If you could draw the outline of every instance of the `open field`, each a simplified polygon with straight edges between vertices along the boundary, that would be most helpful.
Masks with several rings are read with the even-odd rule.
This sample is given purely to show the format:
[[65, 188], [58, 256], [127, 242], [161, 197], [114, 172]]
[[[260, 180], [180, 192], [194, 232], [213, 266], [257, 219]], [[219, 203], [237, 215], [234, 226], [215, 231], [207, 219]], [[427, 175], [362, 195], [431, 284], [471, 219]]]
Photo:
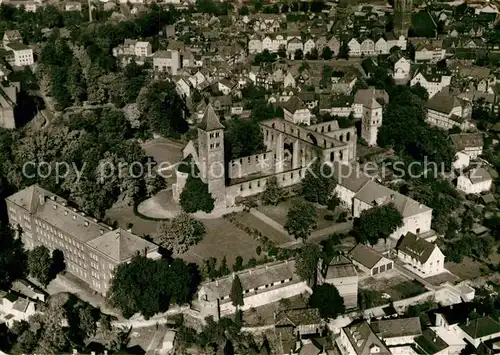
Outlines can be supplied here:
[[228, 267], [231, 268], [237, 255], [241, 256], [246, 264], [251, 257], [257, 258], [256, 247], [260, 245], [254, 238], [239, 229], [223, 218], [217, 219], [203, 220], [205, 226], [207, 231], [202, 240], [198, 245], [191, 247], [187, 253], [180, 255], [185, 261], [201, 264], [203, 260], [209, 257], [216, 257], [219, 261], [226, 255]]
[[[283, 226], [286, 223], [288, 211], [292, 204], [295, 198], [292, 198], [282, 202], [276, 206], [266, 206], [262, 205], [257, 208], [259, 211]], [[335, 220], [339, 213], [339, 211], [334, 212], [330, 211], [325, 208], [320, 208], [316, 210], [318, 215], [317, 222], [317, 231], [332, 226], [336, 222], [324, 220], [326, 215], [333, 215]]]
[[[373, 306], [376, 306], [386, 304], [390, 302], [408, 298], [421, 294], [428, 290], [416, 280], [412, 280], [404, 276], [394, 269], [390, 272], [375, 277], [369, 277], [361, 281], [359, 285], [360, 293], [364, 290], [369, 291], [373, 297]], [[382, 298], [383, 293], [391, 297]]]
[[257, 229], [262, 235], [266, 237], [270, 240], [278, 245], [288, 242], [293, 239], [274, 228], [261, 220], [250, 213], [246, 212], [242, 212], [235, 215], [234, 218], [241, 223], [253, 229]]
[[475, 261], [468, 257], [464, 257], [461, 263], [459, 264], [452, 262], [445, 262], [445, 268], [458, 277], [463, 280], [472, 279], [482, 276], [481, 267], [485, 267], [480, 263]]

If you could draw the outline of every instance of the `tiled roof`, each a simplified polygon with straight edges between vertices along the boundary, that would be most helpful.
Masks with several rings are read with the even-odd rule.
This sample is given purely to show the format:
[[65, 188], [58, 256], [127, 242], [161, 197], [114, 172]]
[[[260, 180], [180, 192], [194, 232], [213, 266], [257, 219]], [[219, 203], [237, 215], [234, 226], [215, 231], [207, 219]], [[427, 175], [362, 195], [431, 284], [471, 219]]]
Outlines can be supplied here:
[[199, 126], [199, 128], [206, 131], [210, 131], [215, 130], [224, 129], [224, 127], [220, 122], [218, 117], [213, 108], [211, 104], [209, 104], [206, 108], [203, 117]]
[[275, 326], [291, 326], [296, 327], [302, 325], [306, 325], [319, 324], [322, 322], [321, 317], [317, 308], [305, 308], [303, 309], [299, 309], [285, 310], [280, 312], [276, 315], [275, 322]]
[[349, 253], [349, 257], [353, 260], [361, 264], [370, 269], [378, 263], [384, 256], [381, 255], [373, 249], [362, 244], [357, 244]]
[[[253, 290], [261, 286], [268, 285], [285, 280], [293, 279], [291, 282], [297, 282], [301, 280], [295, 273], [295, 260], [290, 260], [290, 261], [268, 264], [236, 273], [238, 276], [244, 290]], [[209, 301], [213, 301], [230, 295], [233, 279], [233, 275], [228, 275], [228, 276], [206, 283], [202, 287], [206, 294]]]
[[457, 151], [461, 151], [466, 148], [473, 147], [478, 147], [483, 148], [483, 138], [482, 134], [473, 134], [463, 133], [461, 134], [452, 134], [449, 136], [453, 143]]
[[297, 96], [294, 96], [284, 103], [283, 108], [293, 114], [294, 113], [298, 110], [303, 109], [307, 108], [306, 107], [303, 101]]
[[408, 232], [401, 240], [397, 249], [423, 263], [427, 262], [432, 253], [437, 246], [432, 243], [425, 240], [426, 239], [418, 238], [414, 233]]
[[383, 339], [388, 338], [408, 336], [418, 336], [422, 334], [422, 331], [419, 317], [412, 317], [410, 318], [393, 319], [385, 320], [381, 320], [376, 322], [372, 322], [371, 326], [375, 333]]
[[367, 355], [375, 353], [381, 355], [388, 355], [392, 353], [389, 350], [384, 344], [376, 335], [371, 328], [369, 324], [365, 321], [361, 321], [361, 322], [350, 325], [347, 327], [343, 328], [345, 333], [349, 340], [354, 350], [356, 355]]
[[465, 323], [459, 324], [460, 328], [474, 339], [476, 339], [484, 337], [498, 333], [500, 333], [500, 323], [495, 320], [489, 316], [485, 316], [483, 317], [471, 320]]

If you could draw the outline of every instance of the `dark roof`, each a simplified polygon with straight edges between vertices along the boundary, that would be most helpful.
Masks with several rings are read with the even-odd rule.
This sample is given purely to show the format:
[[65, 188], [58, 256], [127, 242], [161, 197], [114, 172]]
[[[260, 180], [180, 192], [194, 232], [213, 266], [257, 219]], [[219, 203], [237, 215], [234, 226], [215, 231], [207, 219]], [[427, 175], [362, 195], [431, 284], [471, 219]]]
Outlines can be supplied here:
[[452, 134], [449, 136], [451, 140], [457, 151], [459, 151], [463, 150], [468, 147], [483, 147], [483, 138], [482, 134], [472, 134], [465, 133], [461, 134]]
[[287, 102], [284, 103], [283, 108], [293, 114], [294, 113], [298, 110], [306, 108], [306, 107], [303, 102], [299, 97], [294, 95], [294, 96], [290, 98]]
[[409, 231], [406, 235], [401, 238], [397, 247], [398, 250], [418, 260], [422, 263], [425, 263], [429, 258], [433, 251], [436, 246], [432, 243], [425, 240], [426, 239], [419, 238], [414, 234]]
[[203, 117], [199, 126], [199, 128], [206, 131], [210, 131], [215, 130], [224, 129], [224, 127], [220, 122], [218, 117], [213, 108], [211, 104], [209, 104], [206, 108]]
[[421, 326], [419, 317], [413, 317], [407, 318], [385, 320], [381, 320], [376, 322], [372, 322], [371, 326], [375, 333], [383, 339], [385, 338], [389, 338], [407, 336], [417, 336], [422, 334]]
[[435, 318], [436, 314], [440, 314], [446, 321], [450, 325], [457, 324], [465, 321], [470, 313], [475, 310], [476, 306], [470, 302], [466, 302], [439, 308], [429, 312], [429, 316], [433, 319], [430, 320], [435, 324]]
[[485, 316], [480, 318], [474, 319], [464, 323], [459, 324], [460, 328], [474, 339], [476, 339], [491, 335], [500, 332], [500, 324], [489, 316]]
[[443, 113], [448, 114], [452, 111], [452, 109], [458, 106], [461, 106], [461, 104], [457, 97], [449, 94], [443, 90], [432, 97], [426, 104], [426, 108], [439, 112]]
[[297, 327], [295, 326], [305, 325], [318, 324], [322, 322], [319, 312], [318, 308], [306, 308], [302, 309], [298, 309], [286, 310], [280, 312], [276, 315], [275, 326], [290, 326]]
[[384, 257], [378, 253], [373, 249], [362, 244], [357, 244], [349, 253], [350, 258], [358, 262], [366, 267], [371, 269], [374, 266]]
[[426, 352], [424, 353], [429, 355], [437, 353], [447, 348], [448, 348], [448, 344], [441, 338], [431, 329], [425, 329], [421, 335], [415, 339], [416, 344]]
[[347, 327], [343, 328], [346, 335], [349, 341], [353, 347], [356, 355], [366, 355], [371, 354], [374, 347], [379, 347], [377, 354], [384, 355], [392, 354], [389, 350], [384, 344], [376, 335], [373, 331], [370, 326], [365, 320], [352, 324]]

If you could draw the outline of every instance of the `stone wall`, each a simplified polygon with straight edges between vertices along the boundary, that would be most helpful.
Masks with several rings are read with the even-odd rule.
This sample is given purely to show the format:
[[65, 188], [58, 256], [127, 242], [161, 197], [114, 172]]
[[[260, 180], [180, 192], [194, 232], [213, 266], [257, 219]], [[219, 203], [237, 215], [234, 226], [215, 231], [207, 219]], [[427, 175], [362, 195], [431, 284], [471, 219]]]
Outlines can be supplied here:
[[266, 151], [268, 152], [253, 155], [232, 160], [229, 162], [228, 171], [228, 175], [230, 179], [241, 178], [252, 174], [259, 173], [271, 173], [274, 168], [275, 164], [275, 160], [273, 151]]

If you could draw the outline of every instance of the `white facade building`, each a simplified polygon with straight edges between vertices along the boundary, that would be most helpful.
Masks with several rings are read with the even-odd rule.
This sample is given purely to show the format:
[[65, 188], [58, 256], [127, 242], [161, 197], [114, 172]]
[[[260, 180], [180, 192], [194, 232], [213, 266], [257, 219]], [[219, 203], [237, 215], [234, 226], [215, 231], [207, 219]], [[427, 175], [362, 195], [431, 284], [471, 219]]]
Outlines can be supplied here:
[[406, 57], [401, 57], [394, 65], [394, 71], [393, 78], [396, 80], [404, 80], [409, 78], [411, 73], [411, 62], [410, 60], [405, 58]]
[[165, 73], [169, 72], [173, 75], [177, 75], [177, 71], [181, 68], [180, 56], [179, 51], [175, 50], [161, 50], [153, 53], [153, 67], [156, 72], [161, 72]]
[[284, 114], [284, 119], [288, 121], [292, 122], [296, 124], [301, 124], [310, 125], [311, 121], [311, 112], [299, 97], [294, 96], [288, 100], [283, 106]]
[[466, 173], [458, 177], [457, 182], [457, 189], [467, 194], [479, 194], [486, 191], [490, 190], [492, 186], [492, 177], [488, 171], [482, 167], [478, 167], [470, 170]]
[[33, 50], [28, 46], [20, 42], [11, 42], [5, 45], [5, 49], [12, 51], [14, 59], [13, 64], [15, 66], [28, 66], [34, 64]]
[[397, 255], [399, 259], [405, 263], [405, 267], [421, 277], [424, 278], [440, 274], [445, 272], [444, 265], [445, 257], [439, 248], [439, 247], [432, 243], [423, 239], [412, 233], [407, 233], [401, 240], [397, 249]]

